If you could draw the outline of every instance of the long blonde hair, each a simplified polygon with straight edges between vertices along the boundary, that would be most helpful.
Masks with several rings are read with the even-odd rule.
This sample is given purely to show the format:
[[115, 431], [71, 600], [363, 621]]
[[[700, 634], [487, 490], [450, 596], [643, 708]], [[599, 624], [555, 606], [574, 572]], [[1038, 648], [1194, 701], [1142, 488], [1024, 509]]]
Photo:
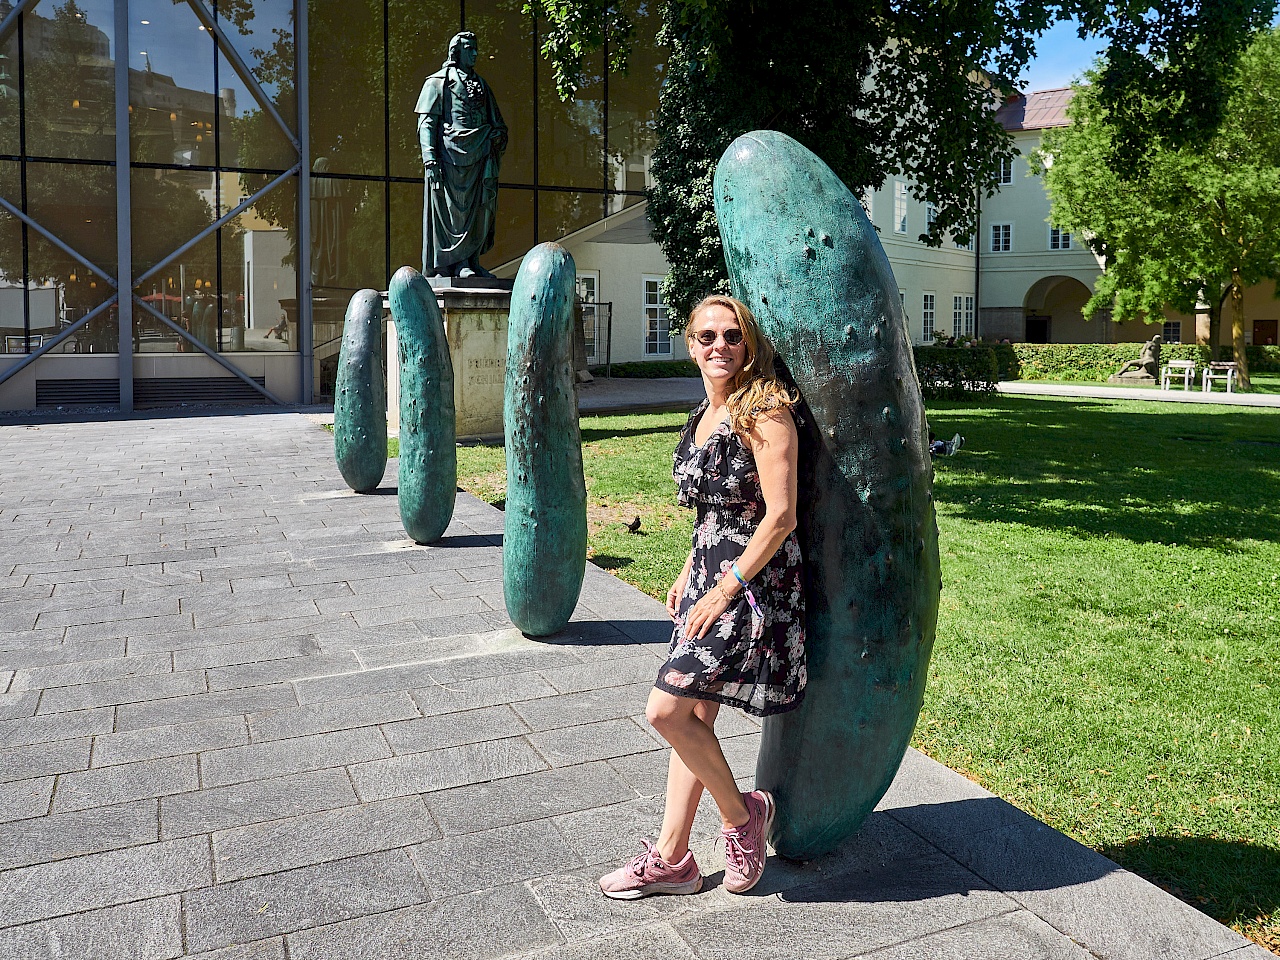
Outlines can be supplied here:
[[718, 305], [734, 312], [746, 349], [746, 355], [743, 365], [733, 379], [727, 404], [731, 428], [743, 436], [752, 429], [758, 416], [768, 411], [789, 407], [797, 403], [799, 398], [788, 390], [774, 375], [775, 349], [762, 332], [750, 309], [742, 302], [730, 296], [714, 293], [706, 297], [696, 305], [690, 313], [686, 328], [686, 343], [691, 349], [694, 336], [694, 323], [699, 313], [708, 307]]

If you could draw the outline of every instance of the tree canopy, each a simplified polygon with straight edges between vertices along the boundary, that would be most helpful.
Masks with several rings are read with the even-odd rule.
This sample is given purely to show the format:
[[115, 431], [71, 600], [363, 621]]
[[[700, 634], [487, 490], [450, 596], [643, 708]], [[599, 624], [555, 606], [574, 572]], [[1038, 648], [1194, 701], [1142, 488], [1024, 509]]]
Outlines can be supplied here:
[[[878, 188], [891, 173], [908, 177], [917, 198], [933, 202], [939, 214], [922, 241], [937, 246], [948, 234], [964, 241], [976, 231], [979, 197], [995, 192], [1001, 161], [1014, 153], [1010, 137], [994, 120], [993, 101], [1010, 89], [1033, 56], [1037, 37], [1058, 19], [1077, 18], [1083, 31], [1108, 39], [1112, 54], [1095, 80], [1099, 98], [1111, 109], [1118, 130], [1112, 161], [1121, 169], [1140, 170], [1157, 144], [1203, 144], [1218, 128], [1235, 61], [1252, 33], [1269, 22], [1276, 3], [1252, 0], [1133, 4], [1095, 0], [980, 0], [975, 4], [925, 0], [815, 0], [802, 6], [779, 0], [660, 0], [661, 41], [670, 53], [663, 87], [649, 207], [655, 237], [673, 268], [666, 285], [668, 301], [680, 313], [711, 289], [726, 289], [725, 271], [710, 192], [714, 165], [733, 138], [752, 129], [773, 128], [791, 135], [821, 156], [851, 189]], [[650, 0], [527, 0], [542, 20], [542, 54], [552, 64], [561, 96], [569, 97], [581, 82], [588, 54], [607, 44], [612, 68], [623, 69], [636, 11]]]
[[1123, 120], [1107, 106], [1097, 86], [1077, 87], [1067, 113], [1072, 125], [1051, 131], [1043, 139], [1037, 161], [1051, 199], [1051, 222], [1083, 238], [1104, 263], [1105, 269], [1085, 310], [1086, 317], [1109, 308], [1117, 319], [1160, 318], [1166, 305], [1191, 314], [1202, 301], [1210, 308], [1210, 345], [1216, 353], [1223, 301], [1231, 300], [1233, 354], [1244, 389], [1249, 385], [1244, 338], [1243, 297], [1246, 288], [1262, 281], [1280, 279], [1280, 61], [1280, 31], [1267, 30], [1258, 34], [1226, 79], [1225, 115], [1217, 131], [1203, 143], [1157, 143], [1148, 151], [1141, 175], [1129, 174], [1111, 162]]

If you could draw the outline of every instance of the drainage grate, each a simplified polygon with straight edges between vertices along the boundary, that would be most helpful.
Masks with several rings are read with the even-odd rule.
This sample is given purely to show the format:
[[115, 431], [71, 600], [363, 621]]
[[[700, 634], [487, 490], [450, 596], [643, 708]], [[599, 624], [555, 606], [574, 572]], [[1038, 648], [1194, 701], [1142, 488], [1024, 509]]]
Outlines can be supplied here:
[[113, 405], [119, 402], [119, 382], [115, 379], [36, 379], [36, 404], [37, 408], [73, 405]]
[[[134, 396], [135, 406], [172, 406], [182, 404], [229, 403], [266, 404], [271, 401], [237, 377], [184, 378], [158, 378], [136, 379], [134, 385]], [[265, 377], [253, 377], [255, 382], [265, 386]]]

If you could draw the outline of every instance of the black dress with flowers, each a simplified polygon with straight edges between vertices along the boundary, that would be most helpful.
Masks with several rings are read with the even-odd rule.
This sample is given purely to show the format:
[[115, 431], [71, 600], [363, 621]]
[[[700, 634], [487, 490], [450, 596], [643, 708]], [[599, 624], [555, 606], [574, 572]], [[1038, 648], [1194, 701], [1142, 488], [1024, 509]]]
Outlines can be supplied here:
[[688, 610], [724, 576], [732, 578], [731, 565], [737, 560], [766, 511], [755, 460], [748, 444], [723, 421], [700, 448], [694, 441], [696, 426], [708, 405], [705, 400], [690, 416], [675, 451], [673, 472], [681, 505], [697, 509], [693, 541], [693, 563], [679, 606], [667, 661], [660, 670], [655, 686], [674, 695], [731, 704], [757, 716], [781, 713], [799, 706], [807, 678], [806, 672], [802, 557], [794, 530], [763, 569], [748, 584], [760, 610], [754, 612], [743, 589], [702, 639], [685, 637], [684, 624]]

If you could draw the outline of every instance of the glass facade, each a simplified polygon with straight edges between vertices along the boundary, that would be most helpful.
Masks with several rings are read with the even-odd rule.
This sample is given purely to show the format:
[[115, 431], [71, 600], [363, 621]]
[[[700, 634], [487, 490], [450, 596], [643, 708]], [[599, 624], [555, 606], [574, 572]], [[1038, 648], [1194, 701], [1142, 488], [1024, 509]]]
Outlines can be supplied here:
[[[350, 0], [341, 4], [282, 0], [0, 0], [0, 385], [37, 351], [84, 356], [116, 356], [123, 404], [131, 403], [132, 380], [164, 367], [169, 378], [190, 366], [190, 377], [237, 373], [260, 399], [319, 400], [331, 396], [345, 303], [359, 287], [383, 288], [400, 264], [420, 266], [423, 182], [414, 108], [423, 80], [443, 63], [450, 38], [462, 28], [478, 34], [478, 70], [492, 88], [511, 134], [501, 171], [495, 247], [481, 261], [490, 269], [517, 258], [538, 241], [559, 238], [644, 198], [662, 69], [650, 4], [631, 0], [639, 34], [627, 75], [608, 73], [599, 54], [578, 97], [563, 104], [537, 51], [539, 23], [516, 0]], [[119, 357], [120, 346], [132, 340], [132, 357]]]

